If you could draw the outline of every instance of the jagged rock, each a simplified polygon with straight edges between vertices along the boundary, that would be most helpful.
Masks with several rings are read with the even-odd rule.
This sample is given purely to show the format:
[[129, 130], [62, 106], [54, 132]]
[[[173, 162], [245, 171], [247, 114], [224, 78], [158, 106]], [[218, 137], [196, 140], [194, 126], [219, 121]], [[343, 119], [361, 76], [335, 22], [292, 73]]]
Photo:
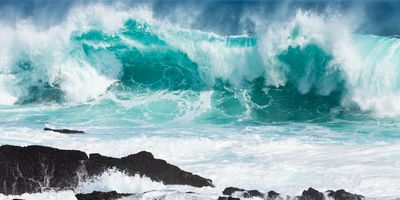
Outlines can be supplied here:
[[239, 188], [233, 187], [226, 187], [222, 193], [225, 195], [231, 196], [233, 193], [238, 192], [239, 192], [239, 196], [243, 197], [244, 198], [249, 198], [258, 197], [262, 198], [264, 197], [264, 193], [262, 193], [256, 190], [247, 190]]
[[77, 186], [79, 179], [78, 173], [84, 168], [84, 161], [88, 159], [87, 155], [83, 152], [70, 150], [60, 150], [46, 147], [38, 146], [19, 147], [6, 145], [4, 146], [0, 146], [0, 182], [2, 183], [2, 187], [0, 187], [0, 192], [7, 195], [10, 194], [21, 194], [27, 192], [39, 192], [47, 188], [63, 189]]
[[83, 193], [77, 194], [74, 196], [78, 199], [76, 200], [114, 200], [119, 199], [123, 197], [131, 196], [133, 194], [119, 193], [115, 192], [117, 191], [106, 192], [102, 192], [94, 191], [94, 192], [86, 194], [81, 194]]
[[229, 195], [229, 196], [233, 194], [235, 192], [241, 192], [245, 191], [244, 189], [233, 187], [228, 187], [224, 189], [222, 193], [225, 195]]
[[2, 185], [0, 192], [7, 195], [12, 194], [17, 194], [39, 192], [49, 188], [57, 190], [63, 190], [76, 187], [79, 181], [85, 180], [94, 176], [99, 175], [110, 168], [115, 168], [124, 172], [129, 175], [134, 175], [138, 174], [146, 176], [155, 181], [160, 181], [166, 184], [174, 184], [189, 185], [197, 187], [209, 186], [213, 186], [212, 181], [182, 170], [175, 166], [167, 163], [166, 161], [154, 158], [152, 154], [148, 152], [141, 152], [121, 158], [104, 157], [99, 154], [91, 154], [89, 158], [84, 152], [71, 150], [62, 150], [48, 147], [36, 146], [21, 147], [5, 145], [0, 147], [0, 182]]
[[218, 200], [240, 200], [240, 198], [228, 197], [220, 197], [222, 196], [218, 197]]
[[324, 193], [322, 193], [318, 191], [313, 188], [310, 187], [308, 190], [304, 190], [302, 193], [302, 194], [299, 198], [299, 200], [325, 200], [325, 198], [323, 194]]
[[49, 128], [45, 127], [47, 128], [42, 129], [46, 131], [50, 131], [66, 134], [85, 134], [85, 132], [83, 131], [68, 129], [55, 129]]
[[107, 169], [114, 167], [124, 172], [129, 175], [133, 175], [137, 174], [144, 175], [150, 178], [155, 181], [159, 181], [165, 184], [170, 184], [189, 185], [197, 187], [209, 186], [213, 186], [212, 181], [182, 170], [174, 165], [169, 164], [165, 161], [160, 159], [155, 159], [151, 153], [147, 152], [139, 152], [139, 153], [130, 155], [119, 159], [102, 156], [99, 154], [90, 154], [90, 159], [86, 166], [89, 174], [89, 176], [99, 175]]
[[269, 191], [267, 194], [267, 199], [270, 200], [274, 200], [279, 199], [280, 195], [280, 194], [274, 191]]
[[326, 192], [328, 192], [328, 196], [334, 199], [335, 200], [360, 200], [365, 197], [362, 196], [357, 194], [353, 194], [345, 191], [346, 190], [341, 189], [340, 190], [334, 191], [330, 190]]
[[243, 194], [244, 199], [245, 198], [249, 198], [258, 197], [262, 198], [264, 197], [264, 193], [262, 193], [257, 190], [247, 190], [249, 191], [245, 191]]

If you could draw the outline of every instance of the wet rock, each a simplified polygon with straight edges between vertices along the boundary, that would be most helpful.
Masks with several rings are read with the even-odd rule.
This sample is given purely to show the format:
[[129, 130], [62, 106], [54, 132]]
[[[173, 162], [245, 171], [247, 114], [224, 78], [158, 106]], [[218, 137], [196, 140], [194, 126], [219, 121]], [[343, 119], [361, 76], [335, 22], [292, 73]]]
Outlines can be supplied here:
[[155, 159], [152, 154], [148, 152], [143, 151], [136, 154], [133, 154], [119, 159], [117, 158], [106, 157], [99, 154], [90, 154], [90, 159], [86, 166], [90, 177], [91, 176], [98, 175], [102, 173], [107, 169], [115, 167], [120, 170], [131, 176], [138, 174], [148, 177], [153, 180], [162, 182], [165, 184], [169, 184], [190, 185], [196, 187], [213, 186], [212, 181], [193, 174], [189, 172], [184, 171], [177, 167], [173, 165], [169, 164], [164, 160], [159, 159]]
[[235, 192], [241, 192], [245, 191], [244, 189], [233, 187], [228, 187], [224, 189], [222, 193], [225, 195], [229, 195], [229, 196], [233, 194]]
[[245, 198], [249, 198], [258, 197], [262, 198], [264, 197], [264, 193], [262, 193], [257, 190], [247, 190], [249, 191], [245, 191], [243, 194], [244, 199]]
[[50, 131], [66, 134], [85, 134], [85, 132], [83, 131], [78, 130], [66, 129], [55, 129], [49, 128], [45, 127], [47, 128], [42, 129], [46, 131]]
[[131, 196], [133, 194], [119, 193], [115, 192], [117, 191], [106, 192], [102, 192], [94, 191], [94, 192], [86, 194], [81, 194], [83, 193], [77, 194], [74, 196], [78, 199], [76, 200], [114, 200], [119, 199], [123, 197]]
[[225, 195], [231, 196], [233, 193], [237, 192], [239, 197], [246, 198], [250, 198], [257, 197], [262, 198], [264, 197], [264, 193], [262, 193], [256, 190], [247, 190], [239, 188], [233, 187], [226, 187], [222, 193]]
[[302, 194], [299, 198], [299, 200], [325, 200], [325, 198], [323, 194], [324, 193], [322, 193], [317, 190], [314, 190], [316, 189], [310, 187], [308, 190], [304, 190], [302, 193]]
[[335, 200], [360, 200], [364, 198], [363, 196], [357, 194], [353, 194], [345, 191], [346, 190], [340, 189], [342, 190], [332, 191], [333, 190], [328, 191], [328, 196], [334, 199]]
[[280, 194], [274, 191], [269, 191], [267, 194], [267, 199], [270, 200], [276, 200], [280, 198]]
[[240, 198], [228, 197], [220, 197], [222, 196], [218, 197], [218, 200], [240, 200]]
[[83, 181], [94, 176], [99, 175], [111, 168], [123, 171], [128, 175], [132, 176], [137, 174], [148, 177], [153, 180], [162, 182], [166, 184], [190, 185], [196, 187], [213, 186], [212, 181], [185, 171], [160, 159], [155, 159], [151, 153], [147, 152], [141, 152], [121, 158], [106, 157], [99, 154], [91, 154], [89, 158], [84, 152], [71, 150], [62, 150], [48, 147], [36, 146], [21, 147], [5, 145], [0, 147], [0, 182], [2, 185], [0, 192], [7, 195], [12, 194], [16, 194], [40, 192], [50, 188], [56, 190], [72, 189], [76, 187], [79, 181]]
[[35, 192], [40, 192], [47, 188], [64, 189], [74, 187], [78, 184], [79, 178], [78, 174], [84, 167], [84, 161], [88, 159], [87, 155], [83, 152], [70, 150], [60, 150], [46, 147], [38, 146], [19, 147], [6, 145], [4, 146], [0, 146], [0, 182], [2, 183], [2, 187], [0, 187], [0, 192], [7, 195], [10, 194], [21, 194], [26, 192], [30, 193]]

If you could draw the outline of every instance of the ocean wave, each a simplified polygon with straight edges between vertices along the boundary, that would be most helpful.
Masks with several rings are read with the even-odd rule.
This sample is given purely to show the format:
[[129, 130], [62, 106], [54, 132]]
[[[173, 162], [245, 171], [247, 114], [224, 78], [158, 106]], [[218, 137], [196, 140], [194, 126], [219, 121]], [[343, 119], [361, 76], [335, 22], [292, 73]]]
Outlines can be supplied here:
[[266, 25], [261, 22], [253, 35], [241, 35], [223, 36], [214, 33], [180, 27], [179, 25], [153, 18], [151, 8], [142, 7], [131, 10], [122, 10], [101, 5], [74, 8], [63, 22], [43, 31], [28, 22], [18, 22], [15, 27], [5, 26], [1, 31], [2, 37], [0, 51], [0, 104], [22, 104], [37, 103], [76, 104], [95, 102], [105, 96], [117, 102], [126, 102], [138, 96], [153, 96], [158, 93], [192, 93], [195, 98], [189, 98], [187, 104], [194, 104], [201, 94], [210, 91], [211, 113], [218, 113], [223, 118], [227, 116], [242, 120], [251, 119], [258, 121], [310, 120], [323, 116], [335, 117], [339, 114], [355, 112], [373, 112], [378, 115], [391, 116], [400, 114], [400, 107], [396, 103], [400, 99], [398, 75], [400, 44], [398, 38], [356, 34], [334, 15], [328, 16], [300, 11], [292, 18]]

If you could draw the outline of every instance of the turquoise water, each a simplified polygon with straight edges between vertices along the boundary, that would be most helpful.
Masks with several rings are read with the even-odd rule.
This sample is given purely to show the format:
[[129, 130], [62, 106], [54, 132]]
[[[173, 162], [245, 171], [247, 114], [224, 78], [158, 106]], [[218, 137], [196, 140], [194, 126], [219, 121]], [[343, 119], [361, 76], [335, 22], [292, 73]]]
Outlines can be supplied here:
[[[216, 190], [198, 192], [213, 195], [225, 186], [238, 186], [251, 189], [273, 189], [294, 195], [310, 185], [322, 190], [342, 188], [374, 197], [397, 196], [399, 192], [400, 134], [400, 80], [400, 42], [398, 38], [353, 33], [344, 25], [314, 14], [299, 12], [293, 19], [271, 28], [261, 28], [255, 34], [223, 35], [187, 28], [146, 17], [146, 11], [129, 12], [123, 11], [116, 12], [102, 6], [95, 6], [69, 16], [65, 21], [45, 31], [22, 25], [17, 28], [8, 27], [0, 31], [4, 37], [0, 50], [0, 143], [21, 145], [38, 144], [100, 153], [111, 156], [121, 156], [141, 150], [146, 150], [183, 168], [213, 179], [217, 186]], [[42, 131], [46, 126], [84, 130], [87, 135], [61, 135]], [[134, 188], [119, 187], [107, 179], [97, 189], [112, 189], [124, 192], [141, 192]], [[111, 24], [103, 15], [113, 19]], [[268, 181], [272, 177], [276, 182]]]
[[[61, 125], [93, 123], [97, 125], [114, 126], [134, 126], [145, 124], [179, 123], [180, 120], [195, 124], [261, 125], [278, 122], [295, 122], [328, 123], [332, 121], [372, 121], [380, 111], [371, 106], [363, 107], [363, 103], [382, 94], [395, 95], [398, 87], [397, 81], [391, 83], [387, 80], [378, 80], [380, 74], [373, 74], [382, 64], [389, 68], [397, 68], [398, 57], [374, 59], [356, 73], [368, 73], [369, 77], [360, 76], [355, 78], [347, 67], [331, 49], [325, 49], [324, 42], [311, 42], [301, 44], [296, 40], [307, 40], [308, 35], [303, 35], [297, 24], [286, 39], [287, 47], [276, 49], [272, 58], [261, 55], [262, 41], [255, 36], [220, 36], [193, 30], [165, 30], [159, 27], [154, 28], [142, 20], [127, 19], [115, 32], [106, 32], [97, 27], [83, 31], [74, 29], [67, 37], [68, 45], [60, 62], [76, 62], [78, 66], [57, 66], [61, 63], [49, 63], [38, 55], [21, 54], [14, 59], [10, 68], [15, 84], [9, 93], [16, 99], [13, 106], [4, 108], [12, 111], [16, 108], [38, 108], [37, 112], [23, 114], [24, 123], [36, 123], [40, 126], [47, 123]], [[397, 39], [373, 36], [351, 35], [355, 48], [360, 48], [360, 55], [374, 54], [378, 50], [380, 54], [375, 57], [385, 57], [388, 48], [394, 48], [400, 43]], [[67, 77], [69, 67], [81, 73], [88, 71], [86, 64], [94, 71], [95, 78]], [[109, 81], [98, 94], [89, 95], [85, 93], [97, 87], [96, 81], [100, 82]], [[221, 55], [210, 55], [207, 48], [217, 48]], [[358, 94], [365, 86], [369, 87], [365, 97]], [[82, 85], [86, 85], [78, 92], [69, 88]], [[370, 78], [371, 87], [364, 82], [366, 78]], [[83, 99], [73, 99], [77, 95]], [[69, 80], [76, 78], [78, 82]], [[203, 44], [207, 49], [201, 49]], [[193, 48], [188, 52], [187, 47]]]

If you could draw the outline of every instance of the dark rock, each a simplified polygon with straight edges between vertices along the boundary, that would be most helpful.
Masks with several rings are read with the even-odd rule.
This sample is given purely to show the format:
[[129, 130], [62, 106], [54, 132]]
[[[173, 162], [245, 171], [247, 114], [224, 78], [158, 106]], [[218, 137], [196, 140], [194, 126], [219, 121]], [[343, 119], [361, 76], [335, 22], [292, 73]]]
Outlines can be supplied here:
[[226, 187], [222, 193], [225, 195], [231, 196], [232, 194], [236, 192], [240, 192], [240, 194], [238, 194], [244, 198], [248, 198], [257, 197], [263, 198], [264, 197], [264, 193], [262, 193], [256, 190], [247, 190], [239, 188], [233, 187]]
[[196, 187], [211, 186], [213, 187], [212, 181], [193, 174], [189, 172], [184, 171], [177, 167], [173, 165], [169, 164], [164, 160], [159, 159], [155, 159], [151, 153], [142, 151], [136, 154], [129, 155], [129, 156], [118, 159], [119, 158], [114, 158], [102, 156], [98, 154], [90, 154], [90, 158], [86, 165], [89, 175], [90, 176], [99, 175], [107, 169], [115, 167], [120, 170], [131, 176], [137, 174], [148, 177], [153, 180], [162, 182], [165, 184], [169, 184], [190, 185]]
[[56, 190], [72, 189], [76, 187], [79, 181], [83, 181], [98, 175], [111, 168], [115, 168], [132, 176], [137, 174], [148, 177], [155, 181], [160, 181], [166, 184], [172, 184], [189, 185], [197, 187], [209, 186], [213, 186], [212, 181], [182, 170], [175, 166], [167, 163], [166, 161], [154, 158], [152, 154], [148, 152], [141, 152], [121, 158], [106, 157], [99, 154], [90, 154], [89, 159], [84, 152], [69, 150], [61, 150], [53, 148], [40, 146], [35, 146], [21, 147], [5, 145], [0, 147], [0, 182], [2, 185], [0, 192], [7, 195], [12, 194], [17, 194], [39, 192], [50, 188]]
[[244, 189], [233, 187], [228, 187], [224, 189], [222, 193], [225, 195], [229, 195], [229, 196], [233, 194], [235, 192], [241, 192], [245, 191]]
[[262, 198], [264, 197], [264, 193], [262, 193], [257, 190], [249, 190], [243, 193], [243, 195], [244, 198], [249, 198], [258, 197]]
[[49, 128], [45, 127], [47, 128], [42, 129], [46, 131], [50, 131], [66, 134], [86, 134], [84, 133], [86, 132], [77, 130], [65, 129], [53, 129]]
[[106, 192], [102, 192], [94, 191], [94, 192], [86, 194], [81, 194], [83, 193], [77, 194], [74, 196], [78, 199], [76, 200], [114, 200], [119, 199], [123, 197], [131, 196], [133, 194], [117, 193], [116, 191]]
[[325, 198], [323, 194], [323, 193], [320, 192], [310, 187], [308, 190], [304, 190], [302, 193], [302, 196], [299, 197], [299, 200], [325, 200]]
[[6, 145], [4, 146], [0, 146], [0, 182], [2, 183], [2, 187], [0, 187], [0, 193], [7, 194], [21, 194], [27, 192], [40, 192], [44, 189], [48, 188], [63, 189], [77, 186], [79, 179], [77, 173], [84, 169], [84, 161], [88, 159], [87, 155], [83, 152], [70, 150], [60, 150], [46, 147], [38, 146], [19, 147]]
[[274, 200], [278, 198], [280, 194], [274, 191], [269, 191], [267, 195], [268, 199]]
[[218, 200], [240, 200], [240, 198], [228, 197], [220, 197], [222, 196], [218, 197]]
[[365, 197], [359, 195], [350, 193], [345, 191], [346, 190], [340, 189], [342, 190], [332, 191], [333, 190], [328, 191], [328, 196], [333, 198], [335, 200], [360, 200]]

